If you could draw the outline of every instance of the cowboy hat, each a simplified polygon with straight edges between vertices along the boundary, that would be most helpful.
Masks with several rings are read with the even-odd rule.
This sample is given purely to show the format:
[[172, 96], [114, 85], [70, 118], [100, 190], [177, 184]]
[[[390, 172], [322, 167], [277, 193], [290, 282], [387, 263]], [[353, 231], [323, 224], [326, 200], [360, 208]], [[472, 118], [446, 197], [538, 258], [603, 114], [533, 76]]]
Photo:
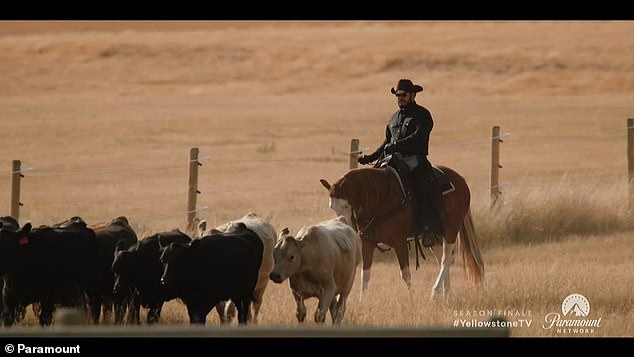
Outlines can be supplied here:
[[423, 87], [419, 85], [415, 85], [411, 80], [407, 79], [400, 79], [396, 86], [396, 90], [395, 87], [391, 88], [391, 93], [394, 94], [398, 94], [410, 92], [416, 93], [417, 92], [421, 92], [423, 91]]

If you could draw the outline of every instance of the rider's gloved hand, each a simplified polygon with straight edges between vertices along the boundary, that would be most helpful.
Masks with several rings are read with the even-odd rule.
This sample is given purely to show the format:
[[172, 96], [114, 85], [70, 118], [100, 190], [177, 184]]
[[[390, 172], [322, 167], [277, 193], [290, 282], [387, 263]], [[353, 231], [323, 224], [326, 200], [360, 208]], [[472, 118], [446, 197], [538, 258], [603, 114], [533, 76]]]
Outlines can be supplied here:
[[357, 163], [364, 164], [362, 165], [368, 164], [373, 161], [369, 155], [363, 155], [359, 157], [358, 157], [357, 161], [359, 162]]

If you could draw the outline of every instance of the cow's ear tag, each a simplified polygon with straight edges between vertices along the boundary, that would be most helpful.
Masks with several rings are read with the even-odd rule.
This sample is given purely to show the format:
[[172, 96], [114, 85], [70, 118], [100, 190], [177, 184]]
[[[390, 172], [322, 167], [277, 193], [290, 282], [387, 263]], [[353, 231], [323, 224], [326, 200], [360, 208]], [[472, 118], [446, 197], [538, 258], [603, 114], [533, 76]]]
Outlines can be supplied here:
[[29, 242], [29, 237], [27, 236], [25, 236], [23, 237], [18, 240], [18, 244], [21, 246], [23, 246], [29, 244], [30, 240]]

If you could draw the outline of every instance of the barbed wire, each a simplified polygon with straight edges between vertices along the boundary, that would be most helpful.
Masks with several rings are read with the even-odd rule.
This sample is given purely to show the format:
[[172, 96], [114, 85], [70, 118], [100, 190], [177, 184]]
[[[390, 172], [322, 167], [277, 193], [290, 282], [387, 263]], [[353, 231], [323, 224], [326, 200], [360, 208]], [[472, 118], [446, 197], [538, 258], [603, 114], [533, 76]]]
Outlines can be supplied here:
[[27, 199], [22, 198], [21, 202], [30, 206], [35, 207], [47, 205], [60, 205], [83, 204], [101, 203], [108, 202], [123, 202], [128, 201], [141, 200], [151, 198], [159, 198], [177, 196], [183, 196], [188, 192], [184, 191], [180, 193], [174, 193], [154, 195], [134, 196], [123, 198], [99, 199], [90, 200], [74, 201], [44, 201], [31, 202]]
[[142, 167], [132, 167], [110, 168], [90, 169], [80, 170], [76, 169], [66, 170], [50, 170], [32, 169], [32, 173], [28, 177], [37, 177], [60, 176], [85, 175], [102, 174], [107, 174], [126, 173], [144, 171], [162, 170], [167, 169], [180, 168], [184, 169], [183, 165], [172, 164], [170, 165], [166, 165]]
[[[625, 130], [622, 128], [599, 128], [598, 130], [591, 132], [583, 131], [585, 132], [570, 132], [569, 133], [569, 128], [551, 128], [551, 132], [547, 133], [539, 132], [533, 132], [519, 133], [516, 137], [522, 140], [528, 138], [562, 138], [567, 137], [590, 138], [594, 138], [601, 137], [605, 138], [610, 137], [616, 137], [623, 136], [627, 134], [627, 130], [634, 129], [634, 127], [626, 127]], [[560, 129], [568, 131], [567, 133], [555, 132]]]
[[353, 151], [347, 151], [336, 148], [333, 147], [331, 151], [334, 154], [349, 156], [353, 154], [360, 154], [364, 152], [367, 152], [371, 149], [368, 147], [361, 147], [357, 149], [359, 150]]
[[[136, 218], [129, 220], [134, 224], [152, 221], [169, 218], [182, 216], [186, 217], [189, 213], [196, 212], [204, 212], [209, 210], [209, 207], [205, 206], [204, 207], [198, 208], [194, 210], [169, 213], [164, 214], [147, 216], [143, 216], [140, 218]], [[20, 222], [33, 222], [32, 218], [20, 218]], [[129, 215], [125, 215], [129, 218], [134, 217]]]
[[445, 144], [434, 145], [433, 147], [451, 147], [460, 146], [477, 145], [490, 144], [493, 140], [497, 139], [501, 139], [509, 137], [513, 134], [509, 133], [502, 133], [504, 134], [500, 134], [500, 136], [496, 137], [492, 137], [485, 139], [479, 139], [468, 141]]
[[[316, 188], [310, 187], [307, 185], [303, 186], [299, 186], [279, 187], [255, 188], [249, 188], [229, 190], [208, 190], [200, 192], [201, 195], [205, 195], [212, 194], [219, 195], [231, 193], [231, 194], [240, 193], [248, 193], [260, 191], [281, 191], [302, 190], [306, 192], [310, 192], [314, 190], [314, 192], [323, 190], [323, 187], [321, 190]], [[315, 187], [319, 186], [320, 187], [318, 183]]]
[[558, 186], [585, 185], [595, 185], [603, 183], [607, 179], [611, 178], [616, 179], [624, 179], [628, 176], [624, 174], [604, 174], [606, 175], [578, 176], [569, 177], [573, 180], [568, 179], [566, 175], [559, 179], [555, 179], [550, 181], [540, 181], [536, 182], [531, 180], [523, 179], [516, 181], [504, 181], [496, 185], [490, 186], [491, 189], [510, 186], [517, 187], [535, 187]]
[[152, 216], [148, 216], [134, 219], [134, 222], [139, 222], [139, 223], [158, 220], [162, 219], [175, 217], [182, 216], [186, 216], [190, 213], [207, 211], [210, 208], [206, 206], [204, 207], [198, 208], [194, 210], [181, 212], [177, 212], [158, 215]]
[[218, 162], [248, 162], [255, 163], [253, 162], [262, 163], [269, 163], [290, 162], [305, 162], [310, 161], [310, 158], [297, 158], [275, 159], [253, 158], [245, 159], [222, 157], [216, 157], [211, 160]]
[[[186, 168], [182, 163], [173, 163], [164, 165], [148, 166], [116, 167], [80, 168], [63, 169], [46, 167], [41, 168], [30, 166], [23, 168], [19, 171], [11, 171], [8, 175], [29, 173], [29, 177], [58, 176], [68, 175], [101, 174], [126, 173], [132, 172], [158, 170], [177, 168]], [[187, 162], [200, 162], [210, 160], [209, 155], [195, 160], [187, 160]]]

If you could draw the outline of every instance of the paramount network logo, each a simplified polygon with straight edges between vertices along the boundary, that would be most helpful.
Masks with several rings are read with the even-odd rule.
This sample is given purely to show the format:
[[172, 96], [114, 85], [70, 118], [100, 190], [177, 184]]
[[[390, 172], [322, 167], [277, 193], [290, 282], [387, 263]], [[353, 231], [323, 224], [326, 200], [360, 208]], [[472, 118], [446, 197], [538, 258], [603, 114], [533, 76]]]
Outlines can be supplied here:
[[584, 317], [589, 315], [590, 309], [590, 305], [588, 300], [583, 295], [577, 294], [572, 294], [565, 298], [562, 304], [562, 312], [565, 317], [570, 315], [578, 317]]
[[586, 318], [590, 312], [590, 304], [587, 298], [580, 294], [570, 294], [563, 301], [561, 307], [562, 314], [554, 312], [548, 314], [544, 317], [545, 323], [541, 326], [545, 329], [554, 329], [557, 333], [580, 334], [585, 334], [594, 333], [594, 328], [600, 327], [601, 321], [601, 316], [597, 319], [590, 319]]

